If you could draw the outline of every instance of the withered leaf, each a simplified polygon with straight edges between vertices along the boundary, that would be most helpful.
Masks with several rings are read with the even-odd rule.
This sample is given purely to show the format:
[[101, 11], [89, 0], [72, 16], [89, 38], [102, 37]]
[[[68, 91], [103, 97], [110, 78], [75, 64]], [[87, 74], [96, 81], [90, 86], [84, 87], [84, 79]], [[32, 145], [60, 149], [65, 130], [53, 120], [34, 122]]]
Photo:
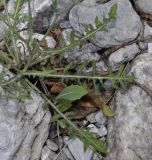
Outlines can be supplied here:
[[62, 90], [67, 86], [65, 84], [61, 82], [56, 82], [58, 83], [54, 83], [52, 86], [50, 92], [51, 90], [51, 93], [57, 94], [61, 92], [61, 90]]

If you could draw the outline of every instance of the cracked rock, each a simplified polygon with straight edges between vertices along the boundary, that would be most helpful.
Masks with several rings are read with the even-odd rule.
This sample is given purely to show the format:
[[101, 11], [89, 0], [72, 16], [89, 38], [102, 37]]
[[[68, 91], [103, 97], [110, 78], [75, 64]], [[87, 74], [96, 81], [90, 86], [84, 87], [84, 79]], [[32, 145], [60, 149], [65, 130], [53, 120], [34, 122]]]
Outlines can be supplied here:
[[152, 15], [152, 0], [147, 0], [149, 1], [145, 0], [147, 1], [143, 0], [134, 0], [135, 2], [136, 7], [141, 11], [145, 13], [150, 14]]
[[69, 18], [71, 25], [74, 29], [82, 34], [85, 34], [84, 24], [91, 24], [95, 25], [95, 20], [96, 16], [98, 16], [100, 21], [102, 21], [103, 15], [107, 15], [110, 9], [113, 4], [117, 3], [118, 7], [117, 13], [116, 20], [112, 20], [108, 25], [107, 27], [109, 31], [108, 32], [104, 32], [100, 31], [96, 33], [96, 37], [94, 41], [94, 43], [100, 47], [102, 47], [106, 48], [111, 47], [115, 45], [118, 45], [129, 42], [135, 39], [136, 39], [142, 28], [142, 24], [139, 17], [132, 7], [132, 6], [129, 0], [121, 1], [123, 0], [112, 0], [104, 4], [97, 4], [95, 0], [84, 0], [84, 1], [73, 7], [71, 11], [70, 10]]
[[[108, 125], [108, 143], [109, 153], [107, 157], [107, 160], [152, 160], [152, 150], [151, 152], [152, 144], [152, 128], [150, 124], [152, 124], [152, 97], [149, 96], [148, 92], [145, 92], [143, 89], [136, 86], [131, 86], [127, 91], [123, 92], [117, 92], [114, 105], [116, 109], [115, 110], [115, 115], [114, 119], [109, 120]], [[130, 73], [131, 75], [135, 76], [137, 82], [142, 85], [146, 86], [148, 89], [152, 90], [152, 74], [151, 70], [152, 60], [151, 53], [146, 53], [138, 56], [134, 61]]]
[[134, 76], [135, 77], [137, 82], [141, 84], [146, 86], [148, 88], [152, 90], [152, 68], [151, 70], [152, 62], [152, 58], [151, 53], [144, 53], [146, 54], [139, 55], [134, 61], [132, 65], [132, 70], [131, 68], [130, 74]]
[[0, 88], [0, 96], [1, 94], [0, 101], [0, 156], [2, 160], [32, 160], [39, 159], [41, 156], [42, 149], [44, 144], [47, 139], [50, 126], [50, 122], [51, 116], [49, 110], [44, 107], [44, 101], [40, 95], [34, 92], [31, 92], [31, 99], [27, 99], [23, 101], [11, 98], [6, 98], [11, 94], [6, 90]]
[[126, 46], [122, 48], [121, 48], [118, 50], [112, 53], [109, 58], [109, 63], [112, 67], [113, 71], [119, 70], [120, 66], [126, 62], [130, 61], [131, 60], [140, 52], [139, 48], [137, 44], [134, 44]]
[[71, 153], [75, 159], [76, 160], [91, 160], [92, 155], [93, 157], [93, 152], [89, 147], [84, 153], [84, 147], [82, 142], [77, 138], [70, 140], [70, 143], [68, 143], [68, 147]]

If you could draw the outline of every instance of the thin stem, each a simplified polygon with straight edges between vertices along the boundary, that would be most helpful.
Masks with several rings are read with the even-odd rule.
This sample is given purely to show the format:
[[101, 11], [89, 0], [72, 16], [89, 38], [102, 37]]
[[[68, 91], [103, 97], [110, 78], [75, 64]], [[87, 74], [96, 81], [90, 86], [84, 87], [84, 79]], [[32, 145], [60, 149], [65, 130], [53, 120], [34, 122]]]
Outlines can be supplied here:
[[79, 75], [71, 75], [55, 74], [50, 74], [48, 70], [48, 72], [42, 72], [44, 71], [40, 72], [42, 71], [39, 71], [35, 72], [27, 72], [23, 73], [23, 75], [30, 76], [34, 76], [45, 77], [60, 78], [69, 78], [80, 79], [84, 79], [99, 80], [106, 80], [104, 79], [109, 80], [125, 80], [125, 81], [129, 80], [133, 80], [133, 78], [129, 76], [125, 76], [125, 77], [115, 75], [111, 76], [95, 76]]
[[49, 58], [54, 55], [65, 52], [70, 49], [78, 45], [82, 42], [87, 39], [93, 35], [97, 32], [103, 30], [110, 21], [110, 18], [109, 18], [105, 21], [104, 22], [101, 27], [97, 28], [92, 32], [91, 33], [84, 36], [83, 36], [77, 40], [75, 40], [72, 44], [66, 45], [66, 46], [62, 48], [52, 49], [48, 49], [47, 51], [43, 51], [44, 55], [43, 54], [43, 58], [37, 60], [32, 63], [31, 66], [36, 64], [44, 60]]

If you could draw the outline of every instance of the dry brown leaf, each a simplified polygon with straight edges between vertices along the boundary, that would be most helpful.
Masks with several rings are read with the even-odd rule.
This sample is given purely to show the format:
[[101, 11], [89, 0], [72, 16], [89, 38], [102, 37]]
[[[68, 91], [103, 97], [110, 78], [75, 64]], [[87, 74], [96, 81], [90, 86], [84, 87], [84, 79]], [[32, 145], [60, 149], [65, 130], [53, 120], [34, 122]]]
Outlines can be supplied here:
[[57, 83], [54, 83], [53, 86], [52, 86], [50, 91], [52, 92], [50, 93], [56, 94], [60, 93], [62, 89], [63, 90], [66, 86], [64, 83], [60, 82]]
[[94, 91], [88, 88], [87, 87], [88, 93], [88, 94], [82, 98], [80, 100], [76, 101], [77, 111], [75, 112], [77, 112], [74, 118], [75, 119], [77, 120], [85, 118], [87, 115], [91, 113], [97, 111], [95, 110], [100, 109], [104, 110], [107, 105], [106, 106], [106, 102], [104, 98], [103, 96], [102, 98], [102, 96], [98, 94]]

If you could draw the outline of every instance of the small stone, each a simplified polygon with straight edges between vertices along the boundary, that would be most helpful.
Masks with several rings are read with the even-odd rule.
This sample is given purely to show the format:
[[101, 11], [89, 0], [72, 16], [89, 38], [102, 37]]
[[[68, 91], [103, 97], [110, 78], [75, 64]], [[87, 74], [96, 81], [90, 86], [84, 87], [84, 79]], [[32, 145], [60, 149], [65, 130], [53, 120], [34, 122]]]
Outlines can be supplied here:
[[57, 141], [57, 143], [60, 149], [61, 148], [62, 148], [64, 144], [63, 138], [60, 136]]
[[107, 71], [108, 69], [108, 68], [103, 60], [96, 62], [96, 71], [100, 72], [101, 71]]
[[64, 29], [72, 28], [71, 27], [71, 25], [69, 21], [64, 21], [66, 20], [60, 22], [60, 27]]
[[57, 151], [58, 149], [58, 148], [57, 144], [48, 139], [46, 143], [48, 148], [53, 151]]
[[71, 160], [75, 160], [68, 148], [63, 148], [63, 153]]
[[95, 123], [96, 122], [95, 115], [97, 113], [92, 113], [88, 115], [87, 115], [86, 119], [88, 119], [86, 120], [92, 123]]
[[46, 146], [45, 145], [42, 151], [41, 160], [52, 160], [58, 155], [56, 153], [52, 151]]
[[144, 22], [144, 32], [143, 36], [144, 40], [151, 40], [152, 36], [152, 27], [147, 24], [147, 22]]
[[68, 147], [71, 153], [75, 159], [76, 160], [91, 160], [91, 158], [93, 155], [93, 149], [92, 151], [89, 147], [84, 153], [84, 145], [82, 141], [77, 138], [73, 139], [72, 139], [70, 143], [69, 142]]
[[98, 124], [101, 125], [105, 124], [106, 120], [106, 118], [100, 110], [95, 116], [95, 119]]
[[152, 0], [147, 0], [149, 1], [145, 0], [147, 1], [143, 0], [134, 0], [135, 2], [135, 4], [138, 9], [139, 10], [144, 13], [151, 14], [152, 16]]
[[99, 135], [99, 130], [94, 124], [90, 124], [89, 126], [88, 124], [89, 132], [94, 133], [97, 135]]
[[[71, 25], [74, 29], [82, 34], [85, 34], [85, 31], [84, 24], [91, 24], [95, 27], [95, 19], [98, 15], [99, 20], [102, 21], [103, 19], [103, 13], [106, 17], [107, 16], [110, 9], [113, 4], [117, 3], [117, 7], [118, 6], [116, 19], [111, 21], [107, 26], [108, 30], [108, 32], [106, 32], [100, 31], [96, 33], [96, 37], [94, 41], [93, 42], [100, 47], [107, 48], [111, 47], [115, 45], [120, 45], [120, 44], [129, 42], [133, 40], [138, 36], [141, 31], [142, 27], [142, 24], [139, 17], [133, 8], [132, 5], [129, 0], [121, 1], [123, 0], [111, 0], [106, 3], [102, 4], [96, 3], [96, 0], [85, 0], [80, 3], [74, 6], [71, 10], [69, 16], [69, 18]], [[123, 13], [128, 13], [126, 14]]]
[[152, 43], [148, 43], [148, 53], [152, 54]]
[[67, 145], [69, 143], [70, 139], [70, 137], [68, 136], [64, 136], [63, 139], [64, 144]]
[[107, 134], [107, 130], [105, 126], [103, 125], [101, 125], [98, 131], [98, 133], [100, 136], [101, 137], [108, 135]]
[[130, 74], [135, 77], [137, 82], [141, 84], [146, 86], [148, 88], [152, 90], [152, 68], [151, 70], [152, 62], [152, 58], [151, 53], [147, 53], [149, 54], [142, 54], [137, 57], [132, 64], [132, 68], [131, 69]]
[[142, 52], [146, 52], [148, 49], [148, 43], [146, 42], [139, 42], [138, 44], [139, 48]]
[[94, 153], [93, 159], [91, 160], [103, 160], [103, 156], [102, 155], [98, 153]]
[[109, 64], [112, 66], [112, 70], [115, 71], [119, 69], [122, 64], [131, 60], [140, 52], [139, 48], [137, 44], [134, 44], [126, 46], [125, 47], [118, 50], [112, 53], [109, 58]]

